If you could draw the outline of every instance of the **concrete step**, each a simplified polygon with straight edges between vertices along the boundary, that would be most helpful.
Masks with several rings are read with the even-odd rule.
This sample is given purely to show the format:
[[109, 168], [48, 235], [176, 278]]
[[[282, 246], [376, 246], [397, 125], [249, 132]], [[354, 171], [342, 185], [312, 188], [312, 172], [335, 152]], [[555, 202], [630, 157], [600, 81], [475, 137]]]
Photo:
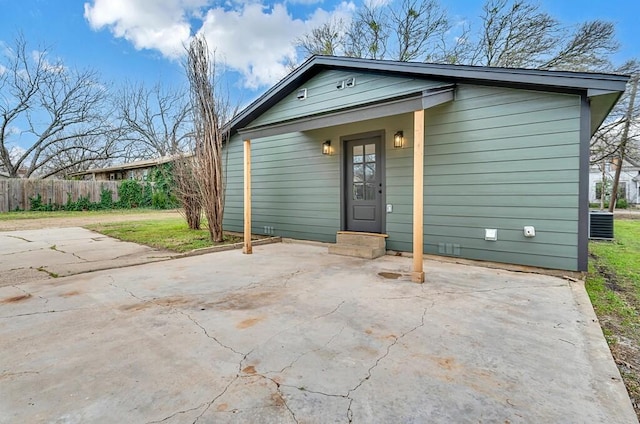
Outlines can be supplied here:
[[376, 249], [386, 249], [386, 238], [389, 237], [385, 234], [355, 232], [339, 231], [336, 237], [336, 243], [339, 245], [343, 244], [360, 246], [364, 246]]
[[328, 249], [329, 254], [334, 254], [339, 255], [356, 257], [368, 259], [374, 259], [382, 256], [386, 254], [386, 247], [379, 248], [375, 248], [367, 246], [363, 246], [351, 244], [339, 243], [341, 244], [334, 244], [329, 246]]

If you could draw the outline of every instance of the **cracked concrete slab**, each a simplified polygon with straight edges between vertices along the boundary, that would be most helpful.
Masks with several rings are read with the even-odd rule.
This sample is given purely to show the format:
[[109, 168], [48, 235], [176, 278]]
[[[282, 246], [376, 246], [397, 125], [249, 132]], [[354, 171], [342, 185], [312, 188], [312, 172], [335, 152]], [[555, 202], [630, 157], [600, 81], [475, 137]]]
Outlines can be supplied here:
[[0, 422], [284, 423], [461, 422], [637, 422], [627, 395], [582, 285], [547, 276], [425, 261], [427, 283], [419, 285], [394, 277], [410, 268], [411, 259], [387, 256], [372, 261], [326, 254], [326, 248], [299, 244], [275, 244], [256, 247], [252, 256], [236, 250], [54, 279], [0, 286], [0, 407]]
[[46, 229], [0, 232], [0, 286], [26, 282], [42, 278], [73, 275], [98, 270], [164, 260], [174, 257], [176, 254], [107, 237], [80, 227], [71, 227], [67, 228], [50, 228]]

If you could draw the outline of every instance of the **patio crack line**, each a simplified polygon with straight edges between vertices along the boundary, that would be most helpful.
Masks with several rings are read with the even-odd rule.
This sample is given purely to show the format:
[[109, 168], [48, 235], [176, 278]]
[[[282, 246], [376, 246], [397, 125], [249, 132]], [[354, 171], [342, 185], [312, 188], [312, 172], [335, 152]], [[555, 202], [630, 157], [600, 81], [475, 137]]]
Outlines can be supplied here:
[[178, 411], [166, 417], [159, 420], [149, 421], [145, 424], [157, 424], [162, 423], [166, 421], [179, 415], [185, 414], [189, 412], [195, 411], [203, 407], [208, 403], [204, 402], [199, 405], [195, 407], [188, 409]]
[[45, 314], [56, 313], [67, 312], [83, 310], [89, 310], [93, 308], [71, 308], [73, 309], [57, 310], [52, 310], [36, 312], [20, 314], [13, 315], [7, 316], [0, 316], [0, 319], [4, 319], [21, 317], [35, 315]]
[[20, 372], [9, 372], [1, 373], [0, 376], [0, 380], [4, 379], [5, 378], [17, 377], [25, 375], [39, 375], [41, 371], [22, 371]]
[[319, 315], [314, 317], [313, 320], [315, 320], [326, 317], [336, 312], [344, 305], [346, 301], [341, 301], [334, 309], [324, 314]]
[[[341, 335], [345, 328], [343, 325], [342, 327], [337, 333], [330, 337], [330, 338], [325, 344], [320, 347], [310, 350], [304, 352], [300, 354], [288, 365], [284, 366], [281, 370], [277, 371], [266, 371], [265, 374], [279, 374], [283, 373], [287, 369], [292, 368], [300, 359], [309, 354], [320, 351], [324, 349], [332, 343], [337, 337]], [[270, 379], [270, 377], [266, 377]]]
[[[187, 313], [183, 311], [175, 310], [177, 309], [172, 308], [176, 312], [186, 317], [198, 327], [201, 329], [205, 336], [214, 341], [220, 346], [238, 355], [242, 355], [244, 360], [248, 354], [238, 351], [232, 347], [227, 345], [223, 343], [214, 336], [209, 333], [206, 328], [193, 318]], [[163, 305], [158, 305], [161, 306]]]
[[[17, 285], [11, 285], [11, 287], [12, 287], [23, 292], [23, 293], [29, 297], [32, 297], [33, 295], [33, 294], [23, 289]], [[49, 300], [46, 298], [42, 296], [38, 295], [35, 296], [45, 301], [43, 302], [46, 304], [47, 304]]]
[[[288, 274], [283, 277], [277, 277], [269, 278], [264, 281], [259, 281], [250, 283], [244, 286], [232, 290], [232, 291], [247, 290], [255, 288], [270, 287], [280, 287], [287, 288], [290, 281], [295, 277], [299, 275], [305, 273], [310, 272], [299, 269]], [[279, 283], [277, 284], [269, 284], [271, 283]]]
[[368, 369], [367, 374], [358, 384], [348, 391], [345, 397], [349, 399], [349, 403], [346, 415], [349, 423], [353, 423], [353, 413], [351, 408], [354, 399], [350, 396], [356, 391], [367, 381], [371, 378], [373, 371], [380, 363], [383, 360], [389, 355], [392, 348], [394, 346], [402, 339], [419, 328], [425, 326], [425, 318], [428, 308], [424, 308], [420, 323], [409, 330], [394, 338], [393, 342], [388, 345], [384, 354], [376, 359], [375, 363]]
[[[479, 293], [492, 292], [513, 289], [517, 289], [558, 288], [562, 288], [567, 287], [567, 284], [554, 284], [552, 285], [530, 285], [508, 286], [504, 286], [495, 288], [485, 289], [458, 290], [442, 291], [436, 291], [427, 294], [430, 296], [436, 295], [451, 294], [463, 294], [461, 295]], [[417, 298], [425, 299], [430, 300], [430, 299], [423, 296], [417, 296]], [[402, 297], [398, 298], [401, 299]]]
[[[299, 387], [278, 383], [269, 377], [265, 377], [275, 382], [278, 387], [282, 386], [287, 388], [296, 389], [323, 396], [340, 398], [349, 400], [349, 404], [347, 410], [347, 419], [349, 423], [353, 423], [353, 413], [351, 408], [353, 401], [352, 394], [356, 391], [367, 381], [371, 378], [374, 369], [389, 355], [391, 350], [399, 341], [419, 328], [425, 326], [425, 318], [428, 308], [424, 308], [420, 323], [415, 326], [394, 339], [394, 341], [388, 345], [384, 354], [376, 359], [375, 363], [368, 369], [367, 374], [363, 379], [345, 394], [336, 394], [323, 392], [309, 389], [305, 387]], [[435, 303], [434, 301], [431, 306]]]
[[32, 241], [22, 237], [13, 235], [6, 235], [4, 236], [8, 237], [21, 240], [30, 243], [34, 241]]
[[113, 276], [108, 276], [111, 278], [112, 282], [108, 283], [113, 287], [119, 289], [127, 293], [131, 296], [140, 301], [144, 303], [150, 303], [158, 307], [163, 308], [168, 308], [170, 312], [176, 313], [184, 316], [197, 326], [204, 334], [208, 338], [216, 342], [220, 346], [238, 355], [246, 357], [247, 354], [236, 350], [234, 348], [223, 343], [214, 336], [209, 333], [206, 328], [202, 325], [190, 315], [186, 312], [179, 310], [172, 306], [159, 304], [153, 299], [148, 300], [140, 297], [136, 295], [128, 289], [119, 286], [113, 282]]
[[310, 323], [315, 320], [326, 317], [336, 312], [341, 308], [345, 301], [342, 301], [332, 310], [326, 313], [312, 317], [301, 323], [296, 324], [281, 330], [271, 336], [265, 341], [260, 344], [265, 345], [270, 342], [274, 339], [282, 334], [287, 332], [293, 329]]
[[282, 401], [286, 409], [287, 409], [295, 423], [297, 424], [299, 423], [297, 418], [295, 414], [288, 404], [280, 388], [281, 384], [272, 378], [263, 375], [259, 375], [262, 377], [269, 380], [276, 385], [276, 389], [278, 395]]
[[53, 245], [48, 248], [51, 250], [52, 250], [65, 254], [69, 254], [81, 260], [81, 261], [88, 262], [87, 260], [77, 255], [77, 254], [73, 252], [68, 252], [60, 249], [55, 245]]

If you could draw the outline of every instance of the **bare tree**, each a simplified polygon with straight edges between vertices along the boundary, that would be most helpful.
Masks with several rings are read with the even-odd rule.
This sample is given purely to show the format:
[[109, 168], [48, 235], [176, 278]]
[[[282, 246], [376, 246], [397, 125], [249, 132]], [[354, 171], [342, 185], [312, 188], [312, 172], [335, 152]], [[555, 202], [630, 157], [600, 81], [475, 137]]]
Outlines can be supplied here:
[[331, 19], [295, 40], [295, 44], [309, 55], [338, 55], [343, 51], [344, 43], [343, 37], [346, 31], [346, 27], [343, 21], [339, 19]]
[[193, 156], [181, 155], [173, 163], [173, 179], [175, 183], [174, 190], [182, 208], [181, 212], [185, 219], [189, 228], [195, 230], [201, 228], [202, 208], [202, 203], [199, 188], [196, 165]]
[[435, 0], [402, 0], [398, 9], [391, 8], [390, 21], [392, 27], [396, 29], [397, 43], [397, 51], [393, 59], [400, 61], [410, 61], [418, 59], [423, 59], [433, 56], [437, 46], [436, 40], [441, 38], [451, 27], [446, 13]]
[[20, 170], [28, 177], [36, 174], [47, 167], [47, 176], [57, 172], [54, 162], [67, 151], [85, 148], [79, 141], [93, 140], [92, 147], [81, 155], [74, 155], [71, 163], [60, 165], [59, 170], [104, 157], [109, 154], [108, 136], [114, 129], [108, 119], [110, 111], [106, 109], [107, 91], [95, 71], [68, 69], [60, 60], [50, 61], [46, 48], [29, 52], [25, 38], [19, 34], [11, 48], [7, 49], [0, 73], [0, 165], [10, 176], [17, 177]]
[[223, 241], [224, 183], [222, 149], [225, 136], [222, 130], [222, 126], [227, 118], [224, 107], [227, 103], [221, 101], [216, 92], [215, 60], [210, 53], [204, 35], [195, 36], [189, 46], [187, 52], [186, 72], [189, 79], [194, 127], [195, 143], [194, 169], [201, 203], [208, 222], [209, 233], [213, 242], [219, 242]]
[[[296, 44], [306, 55], [326, 53], [320, 46], [331, 44], [333, 53], [342, 51], [345, 56], [379, 59], [390, 59], [402, 61], [419, 61], [490, 66], [582, 71], [611, 69], [610, 57], [618, 48], [613, 24], [598, 20], [585, 22], [575, 26], [564, 25], [556, 19], [542, 10], [540, 6], [528, 0], [487, 0], [483, 7], [483, 13], [477, 22], [456, 27], [455, 32], [446, 11], [436, 0], [393, 0], [388, 4], [376, 6], [367, 3], [357, 10], [351, 23], [340, 38], [328, 37], [336, 32], [314, 29], [302, 39], [314, 39], [314, 44]], [[344, 43], [340, 49], [339, 42]]]
[[[590, 161], [592, 165], [597, 165], [602, 172], [606, 174], [607, 164], [611, 164], [621, 155], [631, 160], [640, 160], [640, 140], [636, 140], [640, 133], [640, 105], [635, 100], [631, 103], [631, 96], [635, 79], [633, 77], [627, 85], [627, 89], [608, 116], [607, 120], [601, 125], [591, 139], [590, 146]], [[614, 73], [623, 74], [640, 75], [640, 63], [635, 60], [631, 60], [614, 70]], [[622, 136], [628, 124], [628, 128], [626, 140]]]
[[55, 145], [51, 151], [45, 152], [45, 156], [51, 159], [39, 169], [38, 176], [42, 178], [47, 178], [53, 176], [66, 178], [72, 173], [89, 169], [109, 166], [113, 159], [123, 156], [122, 146], [117, 136], [118, 132], [116, 131], [110, 133], [102, 134], [98, 136], [89, 136], [61, 141]]
[[617, 193], [621, 171], [627, 150], [627, 147], [629, 143], [629, 132], [633, 119], [635, 101], [640, 75], [636, 74], [631, 81], [631, 89], [628, 107], [620, 140], [616, 165], [615, 176], [614, 176], [609, 208], [609, 213], [614, 211], [617, 198]]
[[483, 7], [484, 14], [481, 18], [481, 31], [475, 45], [473, 53], [469, 60], [469, 64], [490, 66], [547, 69], [586, 70], [602, 69], [610, 65], [607, 58], [617, 50], [618, 45], [615, 39], [615, 30], [612, 23], [597, 21], [586, 22], [576, 27], [565, 26], [545, 12], [538, 5], [525, 0], [488, 0]]
[[188, 97], [184, 95], [184, 90], [173, 89], [167, 88], [158, 83], [149, 89], [142, 84], [128, 84], [124, 86], [115, 100], [117, 115], [123, 134], [121, 140], [130, 143], [128, 160], [139, 159], [146, 159], [160, 156], [174, 155], [185, 151], [192, 133], [192, 128], [190, 120], [190, 105]]
[[356, 13], [352, 22], [343, 38], [345, 43], [344, 51], [347, 56], [375, 59], [385, 59], [387, 52], [387, 45], [391, 31], [389, 17], [387, 10], [383, 7], [378, 7], [368, 4], [364, 4]]

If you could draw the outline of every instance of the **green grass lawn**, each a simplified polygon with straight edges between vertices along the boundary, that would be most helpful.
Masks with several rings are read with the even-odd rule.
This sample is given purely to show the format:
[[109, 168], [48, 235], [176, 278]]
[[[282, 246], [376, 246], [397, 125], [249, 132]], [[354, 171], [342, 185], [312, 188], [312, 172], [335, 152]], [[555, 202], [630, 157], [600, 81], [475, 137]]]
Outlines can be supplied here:
[[615, 240], [611, 242], [593, 241], [589, 244], [590, 260], [586, 288], [614, 357], [622, 375], [639, 418], [640, 418], [640, 220], [626, 220], [616, 219], [614, 224], [615, 228]]
[[16, 211], [0, 213], [0, 221], [20, 220], [33, 219], [50, 218], [54, 219], [59, 218], [66, 218], [94, 216], [124, 215], [162, 212], [161, 210], [153, 209], [136, 208], [134, 209], [112, 209], [92, 211], [53, 211], [49, 212], [45, 211]]
[[178, 252], [185, 252], [218, 244], [229, 244], [242, 241], [241, 237], [226, 235], [224, 243], [211, 243], [205, 224], [201, 230], [190, 230], [182, 217], [172, 218], [98, 224], [92, 224], [84, 227], [118, 239], [137, 243]]

